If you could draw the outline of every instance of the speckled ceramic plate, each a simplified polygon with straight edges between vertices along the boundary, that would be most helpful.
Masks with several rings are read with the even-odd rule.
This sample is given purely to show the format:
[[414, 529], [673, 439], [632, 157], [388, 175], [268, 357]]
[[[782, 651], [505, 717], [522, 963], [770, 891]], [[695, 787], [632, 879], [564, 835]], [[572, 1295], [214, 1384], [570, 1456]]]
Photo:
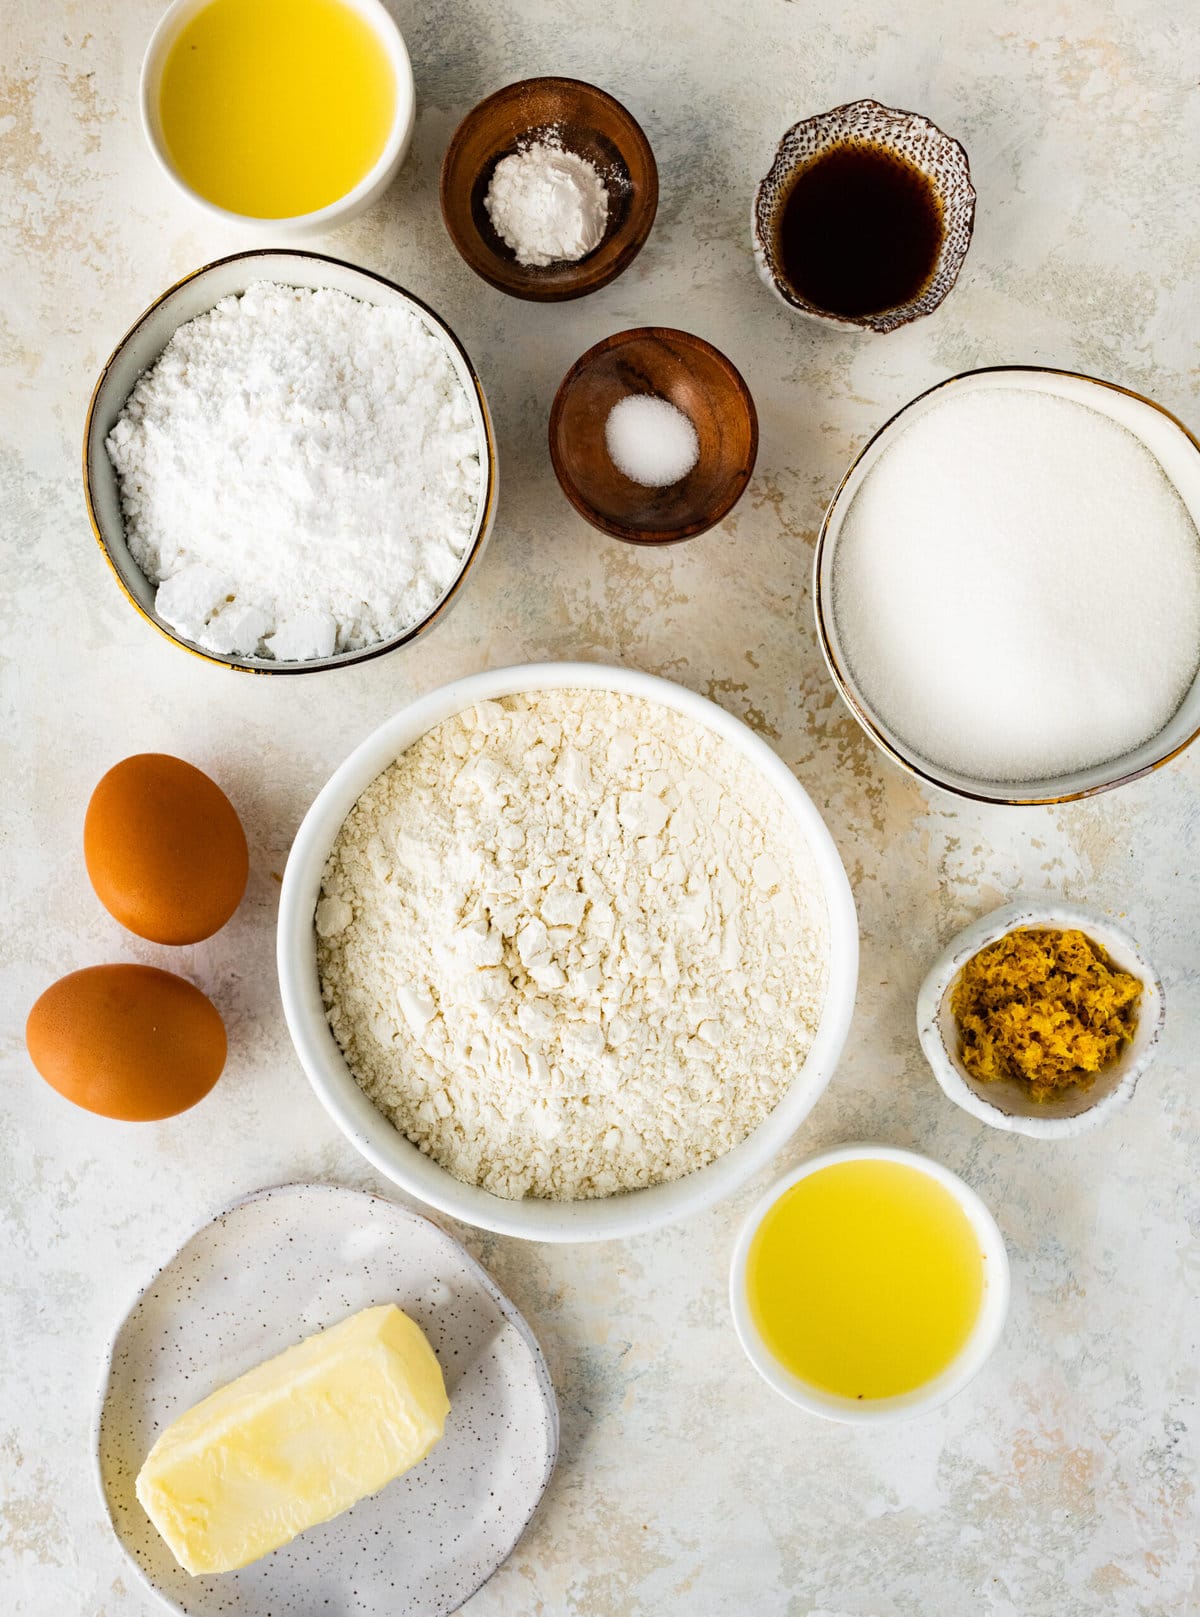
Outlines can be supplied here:
[[[503, 1563], [521, 1536], [549, 1481], [557, 1453], [558, 1419], [554, 1391], [540, 1350], [520, 1314], [458, 1243], [426, 1219], [382, 1198], [331, 1185], [293, 1185], [263, 1191], [229, 1208], [199, 1230], [146, 1286], [117, 1330], [102, 1380], [94, 1443], [101, 1495], [117, 1536], [140, 1576], [174, 1611], [195, 1617], [436, 1617], [454, 1611]], [[133, 1482], [158, 1432], [201, 1397], [272, 1355], [365, 1306], [394, 1301], [422, 1325], [443, 1368], [452, 1408], [444, 1437], [423, 1463], [384, 1490], [248, 1568], [219, 1576], [192, 1578], [179, 1567], [137, 1501]]]

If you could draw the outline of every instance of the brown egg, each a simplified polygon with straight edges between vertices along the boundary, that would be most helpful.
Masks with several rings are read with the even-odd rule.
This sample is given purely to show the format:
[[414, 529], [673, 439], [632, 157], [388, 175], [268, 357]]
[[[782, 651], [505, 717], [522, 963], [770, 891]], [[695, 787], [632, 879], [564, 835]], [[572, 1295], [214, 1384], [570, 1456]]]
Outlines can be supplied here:
[[227, 1044], [222, 1019], [210, 1000], [186, 979], [156, 968], [132, 964], [95, 966], [69, 974], [46, 990], [31, 1009], [25, 1031], [27, 1049], [36, 1068], [51, 1086], [76, 1105], [111, 1118], [133, 1121], [156, 1120], [182, 1112], [204, 1097], [215, 1084], [225, 1063]]
[[244, 894], [248, 871], [247, 843], [238, 817], [228, 798], [208, 776], [188, 763], [164, 754], [141, 754], [124, 759], [102, 778], [89, 801], [84, 828], [85, 862], [93, 886], [104, 907], [128, 930], [160, 944], [186, 945], [208, 938], [229, 920]]

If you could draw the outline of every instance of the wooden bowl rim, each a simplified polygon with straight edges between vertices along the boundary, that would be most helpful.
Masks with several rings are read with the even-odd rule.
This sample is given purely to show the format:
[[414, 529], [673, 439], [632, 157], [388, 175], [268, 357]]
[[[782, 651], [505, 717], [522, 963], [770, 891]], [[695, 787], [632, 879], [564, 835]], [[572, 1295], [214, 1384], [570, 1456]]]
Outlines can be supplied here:
[[[624, 542], [651, 547], [680, 543], [711, 529], [728, 516], [748, 486], [756, 464], [759, 441], [758, 414], [749, 387], [740, 371], [726, 355], [706, 339], [678, 328], [650, 326], [624, 329], [591, 345], [569, 368], [556, 391], [549, 419], [548, 436], [551, 461], [560, 487], [576, 511], [595, 528]], [[744, 410], [751, 434], [744, 469], [736, 480], [730, 496], [710, 516], [657, 533], [617, 523], [594, 508], [580, 493], [563, 464], [558, 449], [558, 431], [568, 393], [582, 374], [599, 358], [617, 348], [648, 340], [667, 341], [708, 354], [725, 374], [732, 386], [731, 396]]]
[[[589, 81], [560, 75], [544, 75], [517, 80], [494, 91], [469, 110], [456, 127], [443, 156], [439, 177], [439, 202], [443, 224], [461, 258], [474, 273], [501, 292], [526, 301], [553, 302], [574, 300], [608, 285], [628, 268], [647, 240], [656, 218], [659, 191], [657, 163], [650, 142], [637, 118], [616, 97]], [[606, 243], [578, 262], [561, 266], [557, 280], [542, 280], [537, 272], [511, 261], [509, 279], [494, 270], [493, 265], [499, 261], [474, 230], [466, 235], [456, 228], [448, 202], [450, 172], [470, 129], [495, 104], [536, 86], [566, 89], [583, 105], [600, 102], [612, 109], [644, 161], [647, 175], [645, 186], [635, 192], [626, 223], [610, 240], [620, 240], [620, 248], [607, 268], [595, 275], [595, 259]]]

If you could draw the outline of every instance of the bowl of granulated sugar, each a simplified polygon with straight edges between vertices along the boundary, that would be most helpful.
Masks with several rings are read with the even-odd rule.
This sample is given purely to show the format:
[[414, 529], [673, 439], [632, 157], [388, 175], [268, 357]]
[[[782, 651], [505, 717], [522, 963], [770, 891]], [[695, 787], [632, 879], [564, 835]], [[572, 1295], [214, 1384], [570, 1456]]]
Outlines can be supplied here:
[[1129, 390], [1088, 376], [1037, 367], [999, 367], [955, 376], [912, 401], [874, 436], [840, 482], [821, 528], [815, 561], [814, 598], [819, 637], [832, 677], [859, 724], [894, 762], [928, 783], [964, 798], [1018, 806], [1082, 798], [1140, 777], [1176, 756], [1200, 731], [1200, 443], [1164, 408]]
[[496, 503], [496, 452], [486, 400], [470, 359], [445, 321], [404, 289], [368, 271], [315, 253], [271, 250], [241, 253], [205, 266], [168, 289], [133, 325], [105, 365], [88, 406], [84, 446], [85, 497], [95, 536], [125, 596], [146, 620], [183, 648], [223, 666], [259, 673], [310, 672], [346, 666], [407, 645], [438, 623], [458, 598], [489, 537]]

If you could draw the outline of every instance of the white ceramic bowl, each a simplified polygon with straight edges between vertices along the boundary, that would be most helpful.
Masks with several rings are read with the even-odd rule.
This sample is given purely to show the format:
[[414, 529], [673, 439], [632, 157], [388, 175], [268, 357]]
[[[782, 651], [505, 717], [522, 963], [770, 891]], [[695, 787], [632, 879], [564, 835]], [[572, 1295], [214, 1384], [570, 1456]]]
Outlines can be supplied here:
[[[379, 656], [412, 642], [441, 620], [460, 595], [469, 572], [484, 551], [494, 521], [498, 482], [496, 446], [486, 399], [471, 360], [452, 330], [433, 310], [403, 288], [371, 272], [327, 256], [285, 249], [266, 249], [235, 254], [201, 267], [166, 290], [136, 321], [107, 360], [93, 391], [85, 421], [83, 455], [85, 498], [93, 532], [124, 594], [140, 614], [171, 641], [205, 660], [227, 667], [262, 674], [297, 674], [347, 666]], [[475, 528], [454, 583], [426, 618], [399, 635], [359, 650], [302, 662], [219, 655], [184, 638], [155, 612], [156, 589], [135, 561], [126, 542], [118, 480], [104, 444], [139, 376], [156, 361], [178, 328], [228, 296], [240, 294], [260, 280], [309, 289], [331, 288], [373, 305], [399, 304], [415, 312], [442, 342], [464, 388], [474, 416], [479, 444], [480, 478]]]
[[[949, 378], [914, 399], [886, 423], [865, 446], [841, 480], [827, 509], [815, 551], [813, 595], [819, 641], [834, 683], [861, 727], [891, 760], [919, 779], [961, 797], [992, 803], [1021, 806], [1050, 804], [1086, 797], [1141, 777], [1174, 758], [1200, 734], [1200, 676], [1194, 683], [1175, 714], [1157, 735], [1127, 754], [1089, 768], [1039, 780], [1014, 783], [981, 780], [949, 771], [923, 757], [894, 732], [872, 707], [857, 682], [838, 635], [833, 586], [835, 555], [841, 527], [859, 488], [881, 456], [918, 417], [941, 403], [947, 387], [959, 393], [1001, 385], [1065, 398], [1108, 416], [1136, 436], [1155, 456], [1200, 528], [1200, 444], [1180, 421], [1151, 400], [1114, 384], [1080, 374], [1033, 366], [1001, 366], [967, 372]], [[1138, 563], [1133, 549], [1130, 565]]]
[[[427, 1205], [471, 1224], [514, 1236], [550, 1242], [584, 1241], [627, 1236], [687, 1216], [722, 1200], [763, 1167], [793, 1134], [822, 1093], [836, 1065], [850, 1025], [857, 982], [858, 932], [850, 887], [836, 847], [811, 799], [779, 758], [738, 719], [682, 686], [635, 671], [596, 664], [562, 662], [519, 666], [476, 674], [431, 692], [387, 721], [349, 756], [318, 795], [296, 835], [285, 870], [278, 923], [277, 960], [284, 1013], [296, 1050], [315, 1092], [343, 1133], [378, 1170]], [[809, 1055], [774, 1111], [744, 1142], [702, 1170], [674, 1182], [602, 1198], [563, 1202], [536, 1199], [508, 1200], [460, 1181], [421, 1152], [370, 1101], [357, 1084], [329, 1028], [321, 998], [313, 918], [327, 856], [348, 813], [367, 786], [423, 733], [474, 703], [517, 693], [552, 690], [611, 690], [669, 707], [719, 734], [761, 772], [765, 787], [777, 791], [812, 852], [827, 906], [829, 953], [825, 1004]]]
[[411, 63], [403, 37], [381, 0], [343, 0], [368, 23], [387, 55], [395, 80], [396, 105], [392, 126], [379, 160], [354, 188], [324, 207], [300, 216], [264, 219], [232, 212], [206, 199], [182, 178], [171, 159], [163, 135], [159, 110], [159, 93], [165, 61], [178, 34], [212, 0], [174, 0], [163, 13], [150, 38], [141, 69], [139, 99], [142, 128], [151, 151], [164, 173], [189, 199], [215, 217], [229, 223], [305, 235], [326, 231], [355, 217], [379, 199], [397, 173], [407, 155], [415, 124], [415, 91]]
[[[932, 966], [917, 996], [917, 1027], [922, 1049], [944, 1094], [977, 1119], [1004, 1130], [1042, 1139], [1069, 1138], [1104, 1122], [1131, 1099], [1138, 1080], [1150, 1062], [1164, 1023], [1165, 1001], [1161, 980], [1132, 938], [1118, 925], [1085, 909], [1063, 903], [1048, 904], [1031, 900], [1015, 902], [989, 913], [954, 937]], [[983, 1082], [970, 1075], [960, 1059], [957, 1027], [950, 1008], [951, 990], [965, 963], [983, 948], [1020, 927], [1080, 930], [1099, 944], [1115, 965], [1140, 979], [1144, 986], [1134, 1035], [1117, 1061], [1086, 1089], [1072, 1089], [1059, 1096], [1039, 1103], [1016, 1080], [1000, 1079]]]
[[[975, 1377], [992, 1353], [1002, 1333], [1009, 1306], [1010, 1276], [1006, 1247], [994, 1218], [977, 1194], [954, 1173], [920, 1153], [885, 1145], [851, 1144], [813, 1157], [779, 1180], [752, 1209], [739, 1234], [731, 1264], [730, 1301], [736, 1333], [751, 1364], [776, 1393], [808, 1412], [834, 1421], [862, 1425], [888, 1424], [928, 1412], [957, 1394]], [[834, 1395], [799, 1379], [784, 1368], [763, 1343], [748, 1307], [746, 1268], [750, 1246], [762, 1220], [781, 1195], [805, 1177], [839, 1162], [882, 1159], [923, 1171], [952, 1194], [975, 1230], [984, 1259], [984, 1295], [975, 1326], [959, 1355], [936, 1379], [908, 1393], [885, 1399], [854, 1400]]]

